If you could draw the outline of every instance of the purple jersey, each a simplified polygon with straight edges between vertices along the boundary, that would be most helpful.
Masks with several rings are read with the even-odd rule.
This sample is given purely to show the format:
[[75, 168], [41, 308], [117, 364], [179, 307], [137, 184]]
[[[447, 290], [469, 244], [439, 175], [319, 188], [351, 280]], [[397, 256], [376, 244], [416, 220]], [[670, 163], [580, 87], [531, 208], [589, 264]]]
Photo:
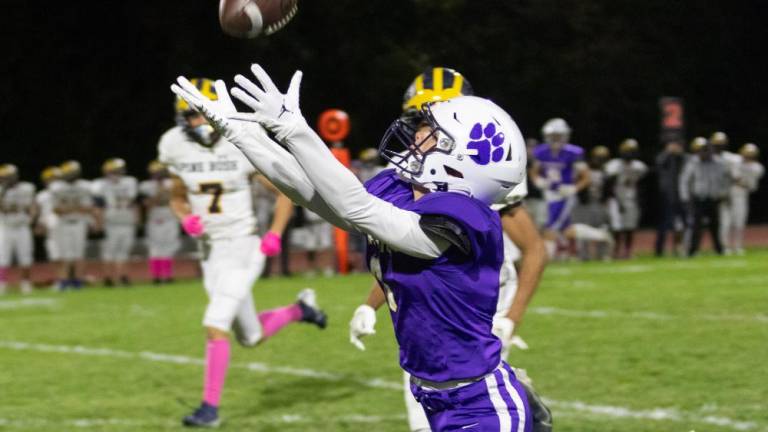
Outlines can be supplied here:
[[414, 376], [422, 379], [440, 382], [484, 376], [494, 370], [500, 363], [500, 341], [491, 333], [492, 319], [497, 307], [500, 272], [503, 256], [502, 230], [498, 214], [479, 201], [459, 193], [447, 192], [432, 192], [414, 201], [412, 186], [398, 177], [394, 170], [387, 169], [365, 183], [365, 187], [372, 194], [402, 209], [425, 215], [445, 217], [459, 226], [471, 246], [469, 256], [453, 245], [437, 259], [421, 259], [394, 251], [369, 236], [367, 255], [370, 268], [386, 293], [397, 340], [400, 348], [400, 365]]
[[[554, 154], [549, 144], [543, 143], [535, 147], [533, 151], [533, 157], [539, 163], [538, 174], [540, 176], [548, 181], [548, 186], [547, 190], [556, 192], [560, 185], [569, 185], [575, 183], [575, 165], [579, 162], [583, 161], [584, 155], [584, 151], [582, 147], [571, 144], [565, 144], [556, 155]], [[545, 190], [545, 198], [548, 195]]]

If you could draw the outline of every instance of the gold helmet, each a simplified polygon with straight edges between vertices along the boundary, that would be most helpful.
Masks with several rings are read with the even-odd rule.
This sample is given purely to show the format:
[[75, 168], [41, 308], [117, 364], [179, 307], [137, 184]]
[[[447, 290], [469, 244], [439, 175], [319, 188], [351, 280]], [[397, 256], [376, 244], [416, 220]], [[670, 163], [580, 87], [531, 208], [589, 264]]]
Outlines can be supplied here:
[[18, 168], [12, 164], [7, 163], [5, 164], [0, 164], [0, 182], [11, 181], [18, 178]]
[[473, 95], [474, 93], [471, 86], [461, 73], [449, 68], [441, 67], [435, 67], [427, 70], [415, 78], [406, 91], [404, 95], [402, 108], [404, 112], [414, 110], [419, 112], [424, 104], [431, 102], [446, 100], [456, 97], [461, 96]]
[[708, 142], [706, 138], [700, 136], [692, 139], [690, 143], [690, 152], [693, 153], [697, 153], [704, 149], [708, 144]]
[[153, 175], [165, 172], [167, 169], [166, 165], [161, 162], [158, 160], [151, 160], [147, 166], [147, 170], [150, 175]]
[[117, 174], [121, 174], [125, 172], [126, 167], [126, 163], [123, 159], [119, 158], [110, 158], [103, 163], [101, 168], [104, 175]]
[[629, 154], [637, 152], [639, 149], [639, 145], [637, 140], [632, 138], [627, 138], [620, 143], [619, 148], [619, 154]]
[[729, 141], [728, 135], [721, 131], [715, 131], [711, 136], [709, 142], [714, 146], [722, 146], [724, 147], [728, 145]]
[[[214, 81], [207, 78], [193, 78], [189, 80], [204, 96], [211, 100], [217, 100], [218, 98], [214, 85]], [[186, 101], [177, 95], [175, 102], [175, 111], [177, 115], [183, 115], [193, 110]]]
[[756, 160], [759, 158], [760, 152], [759, 148], [756, 144], [752, 143], [746, 143], [740, 148], [739, 153], [743, 158], [752, 160]]
[[61, 174], [62, 178], [68, 180], [72, 180], [78, 178], [81, 174], [81, 167], [80, 163], [74, 160], [69, 160], [62, 163], [59, 167]]
[[367, 148], [362, 150], [359, 154], [359, 159], [364, 162], [371, 162], [376, 160], [379, 156], [378, 150], [374, 148]]
[[62, 174], [60, 168], [56, 166], [48, 166], [42, 171], [40, 175], [41, 181], [45, 184], [47, 184], [62, 177]]
[[605, 146], [601, 145], [597, 146], [592, 149], [590, 154], [591, 158], [596, 159], [608, 159], [610, 156], [610, 150]]

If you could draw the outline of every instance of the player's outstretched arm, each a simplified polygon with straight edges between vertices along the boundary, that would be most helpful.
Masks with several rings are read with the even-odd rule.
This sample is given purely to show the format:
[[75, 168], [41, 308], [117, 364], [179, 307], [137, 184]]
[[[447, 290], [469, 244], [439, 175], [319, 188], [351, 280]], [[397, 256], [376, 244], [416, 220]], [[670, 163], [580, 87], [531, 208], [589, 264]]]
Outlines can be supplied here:
[[253, 120], [249, 114], [243, 114], [245, 118], [237, 119], [232, 117], [239, 114], [229, 97], [224, 81], [218, 80], [214, 84], [220, 100], [212, 101], [200, 94], [199, 90], [184, 77], [178, 77], [178, 84], [171, 85], [171, 90], [186, 101], [195, 109], [203, 114], [212, 126], [219, 130], [225, 137], [237, 147], [258, 171], [270, 180], [272, 184], [294, 202], [315, 212], [331, 223], [343, 229], [350, 230], [351, 226], [334, 214], [316, 191], [299, 164], [291, 154], [267, 136], [262, 126]]
[[235, 76], [235, 81], [240, 87], [232, 88], [232, 95], [253, 109], [252, 117], [266, 128], [275, 134], [276, 138], [288, 147], [318, 192], [336, 215], [357, 229], [374, 237], [396, 250], [414, 256], [425, 258], [436, 258], [449, 246], [447, 242], [430, 238], [421, 228], [419, 214], [400, 209], [369, 194], [352, 172], [338, 162], [328, 148], [307, 123], [301, 114], [299, 103], [299, 89], [302, 73], [296, 71], [286, 94], [281, 93], [263, 69], [255, 63], [251, 69], [261, 85], [261, 88], [242, 75]]

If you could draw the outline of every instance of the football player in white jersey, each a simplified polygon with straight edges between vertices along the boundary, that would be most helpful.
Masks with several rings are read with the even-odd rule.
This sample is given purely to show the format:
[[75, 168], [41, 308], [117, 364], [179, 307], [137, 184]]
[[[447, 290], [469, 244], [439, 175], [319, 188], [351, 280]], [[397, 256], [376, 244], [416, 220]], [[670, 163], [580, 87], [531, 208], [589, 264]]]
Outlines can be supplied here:
[[65, 162], [60, 166], [61, 180], [54, 181], [50, 186], [53, 210], [58, 220], [53, 229], [53, 233], [60, 260], [59, 285], [59, 290], [65, 290], [69, 288], [78, 289], [84, 284], [82, 278], [84, 267], [84, 261], [88, 231], [88, 226], [95, 218], [95, 210], [91, 193], [91, 187], [88, 181], [81, 179], [81, 164], [73, 159]]
[[37, 208], [35, 201], [35, 187], [32, 183], [20, 181], [17, 166], [10, 164], [2, 164], [0, 168], [0, 228], [3, 232], [0, 236], [0, 286], [0, 294], [5, 293], [7, 282], [7, 272], [15, 257], [17, 265], [21, 268], [20, 292], [27, 294], [32, 292], [32, 285], [30, 279], [31, 267], [33, 260], [33, 239], [31, 225], [36, 216]]
[[180, 238], [179, 223], [170, 207], [170, 200], [172, 184], [167, 167], [159, 161], [155, 160], [150, 162], [147, 168], [150, 178], [141, 182], [139, 186], [139, 190], [145, 210], [146, 217], [145, 224], [145, 232], [147, 245], [149, 252], [149, 270], [155, 284], [168, 283], [173, 280], [173, 272], [174, 256], [180, 245]]
[[729, 248], [739, 255], [744, 255], [743, 241], [744, 237], [744, 229], [748, 220], [749, 212], [749, 195], [757, 190], [765, 170], [764, 166], [759, 162], [759, 148], [753, 143], [746, 143], [740, 148], [739, 155], [743, 158], [736, 168], [735, 179], [730, 192], [733, 217], [731, 230], [726, 232], [724, 247]]
[[[527, 306], [537, 287], [547, 261], [546, 246], [530, 214], [522, 204], [527, 194], [527, 182], [522, 182], [509, 193], [504, 201], [490, 206], [500, 213], [504, 235], [504, 261], [500, 276], [500, 289], [497, 308], [493, 323], [493, 332], [502, 342], [502, 359], [507, 360], [512, 345], [525, 350], [528, 345], [514, 332], [521, 322]], [[445, 100], [462, 95], [472, 95], [472, 89], [467, 80], [456, 70], [436, 67], [420, 75], [414, 80], [404, 96], [403, 115], [413, 121], [418, 121], [416, 114], [424, 103], [440, 100]], [[366, 349], [360, 338], [375, 333], [376, 312], [386, 301], [384, 291], [375, 281], [366, 301], [356, 309], [350, 322], [350, 342], [360, 350]], [[429, 423], [422, 407], [413, 396], [410, 389], [410, 375], [404, 371], [404, 395], [410, 431], [425, 432], [430, 431]], [[525, 386], [534, 419], [534, 432], [551, 431], [551, 414], [548, 408], [533, 390], [529, 379], [521, 380]], [[520, 378], [526, 374], [518, 368], [516, 375]], [[519, 279], [515, 264], [520, 261]], [[438, 80], [435, 75], [442, 75]]]
[[619, 146], [619, 158], [614, 158], [606, 164], [604, 170], [610, 188], [609, 193], [611, 198], [607, 201], [611, 227], [615, 241], [614, 258], [631, 258], [634, 232], [637, 228], [641, 214], [638, 193], [638, 183], [648, 172], [648, 166], [638, 159], [639, 144], [635, 139], [629, 138], [621, 142]]
[[42, 171], [40, 178], [44, 188], [37, 193], [36, 200], [39, 212], [36, 227], [36, 233], [45, 236], [45, 241], [44, 243], [48, 260], [55, 263], [59, 260], [59, 255], [53, 234], [58, 218], [54, 211], [52, 195], [50, 186], [55, 181], [61, 179], [61, 172], [58, 166], [49, 166]]
[[729, 255], [734, 253], [732, 238], [734, 230], [736, 229], [736, 219], [740, 217], [737, 213], [736, 209], [733, 205], [734, 199], [732, 193], [735, 189], [733, 187], [738, 181], [738, 170], [743, 158], [738, 154], [728, 150], [729, 138], [726, 133], [719, 131], [715, 131], [711, 136], [709, 141], [714, 152], [715, 157], [723, 161], [726, 166], [728, 173], [728, 184], [726, 185], [727, 195], [720, 201], [719, 208], [719, 225], [718, 229], [720, 241], [724, 249], [724, 254]]
[[119, 280], [122, 285], [130, 285], [130, 280], [127, 273], [126, 265], [135, 240], [137, 223], [139, 218], [137, 202], [138, 190], [137, 178], [126, 175], [126, 164], [124, 160], [119, 158], [110, 158], [102, 164], [103, 177], [92, 181], [92, 190], [96, 205], [100, 210], [100, 218], [105, 237], [101, 245], [101, 257], [103, 264], [104, 285], [111, 287]]
[[[159, 161], [168, 166], [174, 181], [170, 205], [187, 233], [200, 239], [204, 284], [209, 300], [203, 321], [207, 331], [206, 363], [203, 398], [200, 408], [182, 420], [185, 426], [210, 427], [219, 425], [218, 408], [230, 356], [229, 333], [233, 328], [240, 344], [249, 347], [264, 341], [289, 323], [301, 321], [312, 323], [323, 329], [326, 324], [325, 314], [315, 305], [315, 292], [310, 289], [302, 290], [296, 304], [257, 313], [253, 301], [251, 288], [263, 269], [267, 255], [276, 255], [280, 249], [280, 238], [292, 212], [292, 202], [264, 179], [265, 186], [277, 193], [273, 222], [268, 232], [261, 238], [256, 234], [257, 223], [252, 204], [251, 178], [258, 175], [253, 166], [240, 150], [218, 134], [201, 115], [192, 110], [186, 102], [179, 98], [176, 105], [179, 125], [164, 133], [159, 142]], [[217, 99], [213, 81], [206, 79], [194, 79], [193, 83], [202, 94], [213, 100]]]

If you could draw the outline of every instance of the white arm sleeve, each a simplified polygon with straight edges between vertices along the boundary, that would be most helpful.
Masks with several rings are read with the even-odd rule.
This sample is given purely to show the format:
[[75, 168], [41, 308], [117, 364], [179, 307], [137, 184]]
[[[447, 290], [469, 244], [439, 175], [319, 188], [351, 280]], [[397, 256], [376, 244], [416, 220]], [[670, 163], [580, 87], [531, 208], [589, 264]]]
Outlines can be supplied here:
[[271, 181], [278, 189], [296, 203], [320, 215], [327, 221], [347, 231], [355, 228], [334, 213], [317, 192], [300, 165], [292, 155], [266, 135], [261, 126], [248, 126], [246, 133], [247, 139], [235, 138], [231, 141], [244, 155], [258, 171]]
[[421, 228], [419, 214], [401, 209], [368, 193], [353, 173], [338, 162], [327, 147], [305, 122], [295, 130], [286, 140], [286, 144], [314, 186], [333, 212], [360, 231], [370, 235], [393, 249], [406, 254], [422, 258], [435, 258], [448, 248], [449, 244], [446, 240], [430, 238]]

